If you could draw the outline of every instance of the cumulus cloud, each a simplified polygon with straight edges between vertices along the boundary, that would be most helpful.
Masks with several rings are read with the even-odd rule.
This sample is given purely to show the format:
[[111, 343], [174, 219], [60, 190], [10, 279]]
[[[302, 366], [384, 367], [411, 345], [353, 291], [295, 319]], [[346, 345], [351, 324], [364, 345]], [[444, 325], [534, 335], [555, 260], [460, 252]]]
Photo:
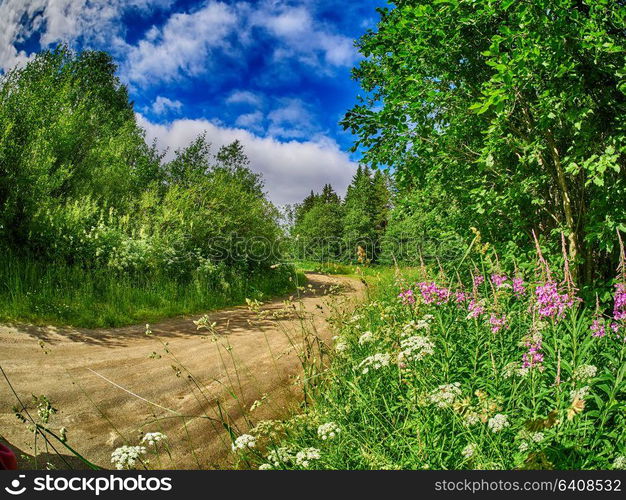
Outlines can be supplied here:
[[344, 192], [356, 170], [357, 165], [351, 161], [347, 154], [341, 151], [336, 142], [326, 137], [320, 137], [314, 141], [299, 142], [295, 141], [281, 142], [271, 137], [259, 137], [244, 129], [222, 127], [206, 120], [196, 120], [180, 119], [164, 125], [154, 124], [141, 115], [137, 115], [138, 123], [145, 129], [148, 141], [156, 140], [161, 149], [169, 148], [167, 157], [171, 158], [174, 150], [186, 146], [199, 134], [206, 132], [207, 138], [216, 148], [238, 139], [243, 145], [251, 161], [251, 167], [254, 171], [262, 174], [265, 181], [269, 197], [277, 206], [299, 202], [312, 190], [321, 190], [324, 184], [330, 182], [340, 194]]
[[309, 9], [304, 5], [292, 6], [278, 2], [265, 2], [264, 6], [260, 7], [250, 14], [252, 26], [263, 28], [283, 44], [275, 48], [274, 57], [278, 60], [283, 60], [295, 57], [305, 64], [322, 67], [326, 64], [334, 66], [352, 66], [358, 55], [350, 38], [334, 33], [314, 19]]
[[5, 71], [15, 66], [24, 64], [33, 54], [28, 54], [23, 50], [19, 50], [14, 46], [33, 36], [38, 36], [39, 45], [43, 48], [59, 43], [72, 44], [79, 40], [87, 47], [104, 47], [113, 52], [122, 51], [126, 46], [123, 37], [123, 26], [120, 21], [123, 14], [130, 10], [146, 13], [159, 9], [169, 8], [175, 0], [101, 0], [97, 2], [86, 0], [1, 0], [0, 5], [0, 68]]
[[236, 119], [235, 124], [236, 126], [241, 127], [252, 130], [257, 132], [261, 132], [264, 130], [263, 126], [264, 114], [260, 111], [256, 111], [254, 112], [241, 115]]
[[225, 49], [229, 44], [227, 38], [237, 25], [237, 17], [233, 9], [224, 3], [211, 1], [202, 8], [192, 13], [176, 13], [170, 16], [163, 27], [150, 30], [146, 37], [135, 46], [130, 47], [123, 70], [130, 81], [145, 84], [161, 81], [172, 81], [183, 75], [193, 76], [205, 72], [210, 64], [209, 56], [212, 50], [219, 48]]
[[181, 101], [177, 100], [173, 100], [163, 96], [158, 96], [155, 100], [150, 109], [157, 115], [161, 115], [170, 112], [179, 112], [182, 108], [183, 105]]

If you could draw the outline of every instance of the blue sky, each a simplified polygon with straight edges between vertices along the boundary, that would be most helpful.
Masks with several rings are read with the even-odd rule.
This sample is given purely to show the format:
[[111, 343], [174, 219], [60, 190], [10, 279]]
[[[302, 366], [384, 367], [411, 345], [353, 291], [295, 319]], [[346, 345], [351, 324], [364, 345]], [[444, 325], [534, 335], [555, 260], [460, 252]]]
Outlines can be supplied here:
[[139, 122], [145, 129], [149, 140], [156, 139], [160, 147], [171, 151], [184, 145], [204, 130], [215, 147], [238, 138], [246, 145], [253, 169], [264, 174], [269, 197], [278, 204], [297, 202], [309, 191], [330, 182], [342, 193], [355, 170], [358, 158], [347, 153], [353, 139], [337, 123], [353, 104], [359, 91], [358, 84], [350, 79], [350, 69], [360, 60], [352, 41], [375, 25], [378, 17], [375, 8], [384, 4], [383, 0], [345, 0], [341, 2], [324, 0], [261, 0], [257, 1], [171, 0], [0, 0], [0, 68], [5, 70], [28, 61], [37, 50], [64, 42], [77, 49], [90, 48], [108, 50], [118, 62], [120, 79], [129, 87]]

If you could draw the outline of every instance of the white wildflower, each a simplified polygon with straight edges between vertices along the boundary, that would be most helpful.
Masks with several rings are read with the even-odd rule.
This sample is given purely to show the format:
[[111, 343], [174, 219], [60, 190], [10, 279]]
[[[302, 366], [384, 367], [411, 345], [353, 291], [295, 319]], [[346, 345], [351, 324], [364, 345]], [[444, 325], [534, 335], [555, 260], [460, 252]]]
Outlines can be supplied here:
[[544, 440], [545, 437], [543, 433], [541, 432], [536, 432], [531, 435], [531, 439], [536, 443], [538, 443]]
[[259, 466], [258, 470], [271, 470], [273, 469], [272, 465], [268, 463], [264, 463]]
[[359, 369], [361, 369], [363, 374], [367, 374], [371, 370], [377, 370], [383, 367], [389, 366], [391, 356], [387, 353], [377, 353], [364, 359], [358, 366]]
[[456, 382], [457, 383], [440, 385], [438, 388], [430, 393], [429, 398], [430, 402], [440, 408], [444, 408], [452, 406], [456, 399], [460, 397], [462, 393], [460, 387], [460, 383]]
[[626, 470], [626, 456], [618, 456], [614, 461], [611, 467], [615, 470]]
[[529, 450], [529, 445], [527, 441], [521, 441], [519, 447], [519, 451], [523, 453]]
[[359, 345], [363, 345], [367, 343], [371, 342], [374, 340], [374, 336], [372, 332], [370, 331], [366, 331], [359, 337], [358, 341]]
[[588, 380], [596, 376], [597, 371], [597, 367], [593, 365], [581, 365], [574, 370], [573, 377], [574, 380], [583, 381]]
[[481, 420], [479, 415], [478, 414], [474, 412], [469, 412], [465, 417], [464, 421], [466, 425], [471, 426], [478, 424]]
[[503, 414], [497, 414], [488, 420], [488, 428], [494, 433], [499, 432], [505, 428], [511, 426], [508, 420], [508, 416]]
[[430, 327], [430, 322], [424, 319], [422, 319], [417, 321], [413, 320], [410, 321], [402, 327], [402, 336], [410, 336], [415, 332], [419, 330], [428, 330]]
[[582, 401], [586, 397], [589, 392], [590, 388], [589, 386], [584, 386], [584, 387], [570, 391], [570, 397], [572, 402], [577, 399]]
[[348, 350], [350, 346], [346, 342], [342, 340], [338, 340], [335, 345], [335, 349], [337, 353], [342, 353]]
[[143, 437], [141, 441], [141, 443], [150, 445], [151, 446], [155, 446], [158, 442], [162, 441], [167, 440], [167, 436], [164, 434], [160, 432], [154, 432], [150, 433], [146, 433]]
[[401, 351], [398, 356], [398, 362], [402, 363], [422, 360], [425, 356], [434, 354], [434, 345], [428, 337], [422, 336], [412, 336], [400, 341]]
[[270, 451], [267, 457], [267, 459], [273, 467], [279, 467], [282, 465], [286, 465], [292, 462], [295, 457], [292, 450], [286, 447], [280, 447]]
[[232, 451], [235, 452], [239, 450], [251, 449], [256, 446], [256, 437], [249, 434], [244, 434], [238, 437], [237, 437], [232, 445]]
[[336, 423], [332, 422], [328, 422], [319, 426], [317, 430], [317, 434], [322, 440], [326, 440], [335, 438], [341, 431], [340, 427]]
[[113, 463], [118, 470], [129, 469], [133, 468], [140, 460], [140, 456], [146, 453], [146, 448], [142, 446], [127, 446], [125, 445], [114, 450], [111, 455], [111, 463]]
[[308, 468], [310, 464], [310, 461], [315, 460], [319, 460], [321, 456], [320, 454], [320, 450], [315, 448], [306, 448], [296, 454], [295, 461], [296, 465], [304, 468]]
[[462, 451], [462, 455], [467, 459], [469, 459], [473, 457], [478, 447], [475, 443], [471, 443], [466, 446]]

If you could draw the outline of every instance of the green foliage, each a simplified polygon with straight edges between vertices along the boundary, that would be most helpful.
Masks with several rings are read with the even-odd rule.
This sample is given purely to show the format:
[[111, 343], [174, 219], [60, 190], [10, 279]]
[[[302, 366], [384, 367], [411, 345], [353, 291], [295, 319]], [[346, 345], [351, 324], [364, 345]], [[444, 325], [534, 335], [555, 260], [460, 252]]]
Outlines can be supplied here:
[[[501, 268], [486, 269], [483, 283], [477, 286], [422, 269], [394, 269], [376, 275], [371, 299], [354, 314], [336, 317], [339, 334], [335, 339], [331, 367], [314, 376], [316, 388], [306, 413], [278, 426], [262, 421], [251, 431], [256, 439], [255, 451], [246, 456], [253, 465], [277, 469], [574, 469], [578, 470], [624, 468], [626, 451], [621, 437], [626, 429], [626, 345], [622, 339], [626, 326], [622, 320], [617, 331], [595, 338], [589, 328], [595, 315], [595, 303], [568, 308], [561, 319], [539, 318], [536, 287], [545, 283], [540, 277], [522, 293], [512, 288], [510, 278], [499, 287], [489, 274], [501, 274]], [[299, 451], [316, 449], [315, 458], [305, 463], [297, 460]], [[435, 281], [440, 291], [451, 290], [453, 295], [430, 295], [429, 289]], [[485, 309], [472, 318], [470, 299]], [[398, 294], [411, 289], [416, 302], [401, 299]], [[494, 331], [492, 318], [506, 317], [504, 325]], [[470, 296], [458, 303], [454, 291], [463, 291]], [[529, 358], [533, 345], [543, 358]], [[258, 433], [269, 428], [275, 433]], [[535, 359], [528, 367], [523, 361]], [[332, 437], [324, 429], [333, 428]]]
[[358, 247], [364, 249], [367, 261], [377, 261], [381, 252], [381, 241], [386, 229], [391, 208], [391, 182], [389, 174], [377, 170], [373, 175], [369, 168], [359, 166], [343, 202], [330, 185], [325, 185], [320, 195], [312, 192], [294, 209], [294, 221], [291, 233], [293, 242], [296, 247], [294, 252], [299, 258], [312, 259], [319, 261], [332, 260], [356, 261]]
[[359, 137], [354, 150], [364, 151], [366, 164], [393, 166], [400, 193], [410, 202], [414, 189], [423, 194], [423, 205], [445, 203], [459, 212], [449, 220], [448, 229], [462, 234], [474, 225], [495, 245], [526, 247], [532, 229], [546, 236], [563, 231], [568, 239], [569, 256], [576, 262], [580, 280], [589, 283], [594, 275], [606, 276], [616, 264], [615, 231], [626, 229], [626, 179], [625, 175], [626, 129], [626, 55], [623, 33], [626, 22], [626, 9], [621, 1], [542, 0], [530, 2], [467, 0], [443, 2], [437, 0], [395, 1], [395, 9], [380, 9], [381, 19], [376, 30], [368, 32], [358, 44], [365, 58], [354, 72], [366, 94], [346, 116], [343, 124]]
[[[115, 327], [156, 321], [174, 316], [199, 313], [244, 303], [245, 299], [266, 300], [270, 297], [292, 292], [296, 285], [295, 270], [286, 264], [273, 269], [260, 269], [246, 272], [221, 264], [201, 266], [183, 278], [177, 273], [173, 275], [168, 269], [151, 269], [143, 272], [135, 271], [129, 272], [123, 264], [128, 259], [138, 258], [132, 253], [145, 250], [126, 249], [124, 254], [118, 256], [120, 269], [106, 267], [91, 269], [59, 262], [43, 262], [5, 254], [0, 260], [0, 321], [7, 323], [27, 321], [36, 324], [68, 325], [91, 328]], [[298, 276], [297, 282], [302, 285], [304, 277]]]
[[[140, 320], [140, 313], [159, 316], [158, 309], [176, 313], [240, 300], [244, 292], [275, 273], [271, 268], [280, 260], [283, 236], [277, 209], [266, 199], [261, 177], [251, 171], [243, 146], [236, 141], [213, 152], [203, 133], [168, 161], [145, 141], [144, 132], [137, 124], [127, 90], [115, 76], [116, 67], [106, 53], [87, 51], [76, 53], [62, 46], [39, 54], [31, 62], [0, 77], [0, 247], [4, 254], [15, 255], [16, 275], [5, 272], [6, 279], [19, 286], [24, 280], [29, 300], [18, 294], [35, 311], [51, 302], [47, 293], [39, 293], [31, 278], [24, 278], [19, 262], [23, 261], [24, 269], [52, 266], [60, 282], [71, 288], [61, 295], [73, 313], [31, 313], [16, 301], [3, 313], [5, 318], [39, 318], [54, 321], [89, 322], [82, 316], [89, 304], [109, 310], [110, 321], [95, 314], [94, 325]], [[181, 291], [186, 284], [202, 291], [189, 300]], [[70, 277], [84, 271], [86, 280], [60, 279], [66, 270]], [[149, 277], [162, 291], [144, 293]], [[119, 294], [131, 294], [125, 305], [116, 299]], [[110, 312], [114, 304], [121, 308], [118, 314]], [[152, 304], [143, 309], [144, 299]], [[95, 278], [104, 281], [100, 288]], [[250, 278], [250, 287], [243, 282]]]

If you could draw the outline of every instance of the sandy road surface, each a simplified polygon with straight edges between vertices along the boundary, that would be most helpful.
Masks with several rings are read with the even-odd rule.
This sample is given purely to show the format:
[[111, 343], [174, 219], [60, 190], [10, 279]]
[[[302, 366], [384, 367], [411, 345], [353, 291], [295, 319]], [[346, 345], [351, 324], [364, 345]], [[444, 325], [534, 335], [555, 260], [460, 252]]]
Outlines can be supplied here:
[[[267, 418], [280, 418], [296, 407], [301, 399], [296, 379], [302, 372], [297, 352], [302, 352], [304, 329], [328, 343], [333, 333], [327, 319], [334, 308], [353, 308], [365, 290], [357, 279], [308, 274], [309, 287], [294, 307], [286, 308], [280, 299], [262, 306], [261, 315], [243, 306], [210, 313], [210, 320], [216, 323], [215, 334], [197, 330], [192, 321], [200, 316], [173, 319], [151, 326], [153, 336], [145, 336], [145, 326], [98, 330], [23, 326], [0, 326], [0, 363], [23, 401], [31, 401], [31, 395], [46, 395], [59, 411], [51, 419], [51, 428], [67, 427], [69, 444], [99, 466], [110, 467], [110, 451], [125, 443], [136, 444], [143, 431], [162, 431], [169, 435], [172, 457], [152, 458], [150, 466], [158, 468], [205, 468], [228, 467], [231, 459], [229, 438], [219, 419], [219, 409], [232, 426], [243, 433], [247, 428], [245, 413], [255, 421]], [[16, 401], [4, 380], [0, 380], [0, 434], [22, 457], [21, 467], [34, 468], [34, 437], [11, 411]], [[38, 460], [38, 469], [48, 461], [58, 468], [83, 467], [69, 455], [66, 463], [53, 453], [43, 453]], [[258, 399], [264, 403], [250, 414], [249, 407]]]

